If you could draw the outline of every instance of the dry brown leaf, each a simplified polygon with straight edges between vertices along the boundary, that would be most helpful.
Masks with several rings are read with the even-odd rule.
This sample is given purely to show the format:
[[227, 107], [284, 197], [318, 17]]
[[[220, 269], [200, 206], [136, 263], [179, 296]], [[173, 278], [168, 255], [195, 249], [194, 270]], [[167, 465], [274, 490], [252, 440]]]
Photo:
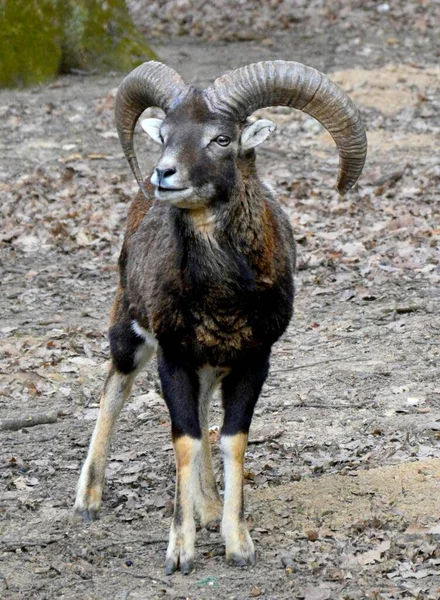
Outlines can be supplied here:
[[373, 563], [381, 560], [382, 556], [390, 547], [390, 540], [385, 540], [379, 544], [373, 549], [361, 554], [356, 555], [357, 560], [361, 565], [365, 565]]

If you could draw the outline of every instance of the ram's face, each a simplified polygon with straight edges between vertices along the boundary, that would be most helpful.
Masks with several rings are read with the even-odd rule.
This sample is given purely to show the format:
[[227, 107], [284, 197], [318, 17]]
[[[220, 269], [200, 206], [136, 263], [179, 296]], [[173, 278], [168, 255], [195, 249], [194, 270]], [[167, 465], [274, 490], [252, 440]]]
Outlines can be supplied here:
[[[170, 111], [164, 120], [156, 119], [146, 119], [141, 122], [142, 127], [154, 140], [163, 145], [163, 153], [151, 177], [151, 181], [155, 187], [156, 198], [169, 202], [181, 208], [196, 208], [209, 205], [217, 201], [227, 201], [239, 175], [237, 169], [237, 159], [240, 154], [261, 142], [251, 143], [261, 138], [262, 126], [250, 136], [249, 128], [255, 130], [255, 123], [243, 127], [235, 122], [211, 113], [202, 94], [194, 90], [174, 110]], [[265, 124], [266, 132], [265, 138], [274, 127], [270, 121], [257, 121]], [[248, 134], [244, 140], [246, 130]]]

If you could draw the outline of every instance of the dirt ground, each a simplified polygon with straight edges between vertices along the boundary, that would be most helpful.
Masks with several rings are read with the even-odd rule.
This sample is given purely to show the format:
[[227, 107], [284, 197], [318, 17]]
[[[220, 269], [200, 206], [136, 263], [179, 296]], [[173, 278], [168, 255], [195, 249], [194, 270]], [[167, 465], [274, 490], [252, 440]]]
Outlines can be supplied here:
[[[337, 3], [331, 13], [320, 2], [298, 3], [298, 20], [282, 20], [287, 2], [267, 2], [249, 36], [237, 15], [244, 11], [244, 3], [227, 4], [217, 30], [204, 2], [152, 2], [144, 13], [140, 1], [131, 5], [161, 58], [201, 87], [226, 70], [257, 60], [280, 58], [298, 60], [328, 72], [357, 102], [368, 128], [369, 154], [363, 176], [354, 190], [342, 198], [336, 193], [337, 153], [327, 133], [307, 115], [281, 108], [261, 111], [279, 124], [276, 133], [259, 151], [259, 168], [290, 216], [299, 248], [295, 317], [286, 335], [274, 348], [271, 372], [254, 416], [246, 465], [246, 511], [259, 558], [256, 567], [237, 571], [225, 565], [219, 532], [198, 531], [196, 571], [189, 576], [162, 574], [174, 492], [174, 466], [167, 411], [160, 395], [154, 363], [141, 377], [123, 413], [112, 446], [101, 520], [87, 525], [71, 515], [75, 486], [93, 427], [108, 358], [107, 320], [117, 279], [116, 267], [127, 207], [137, 188], [121, 153], [113, 123], [113, 95], [122, 75], [67, 76], [37, 90], [0, 92], [1, 294], [0, 303], [0, 419], [58, 410], [57, 422], [0, 434], [0, 599], [240, 599], [247, 598], [325, 600], [354, 599], [440, 598], [440, 342], [439, 291], [440, 77], [438, 35], [438, 4], [427, 1], [396, 3]], [[176, 20], [161, 18], [160, 7], [190, 7], [191, 22], [175, 33]], [[159, 151], [145, 136], [137, 136], [143, 171], [149, 173]], [[221, 414], [217, 404], [212, 420], [215, 463], [222, 483], [220, 456], [216, 441]], [[196, 37], [187, 37], [204, 17], [208, 21]]]

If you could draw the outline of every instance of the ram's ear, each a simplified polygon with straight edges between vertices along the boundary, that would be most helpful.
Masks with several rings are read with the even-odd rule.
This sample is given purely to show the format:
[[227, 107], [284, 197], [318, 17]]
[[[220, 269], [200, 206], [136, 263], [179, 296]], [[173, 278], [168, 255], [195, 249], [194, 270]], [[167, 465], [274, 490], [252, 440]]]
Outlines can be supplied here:
[[240, 140], [242, 150], [248, 150], [257, 146], [266, 140], [269, 135], [276, 129], [276, 124], [269, 120], [264, 119], [260, 119], [248, 125], [243, 129]]
[[163, 120], [156, 118], [147, 118], [140, 121], [141, 126], [144, 131], [156, 142], [163, 145], [163, 139], [160, 134], [160, 130]]

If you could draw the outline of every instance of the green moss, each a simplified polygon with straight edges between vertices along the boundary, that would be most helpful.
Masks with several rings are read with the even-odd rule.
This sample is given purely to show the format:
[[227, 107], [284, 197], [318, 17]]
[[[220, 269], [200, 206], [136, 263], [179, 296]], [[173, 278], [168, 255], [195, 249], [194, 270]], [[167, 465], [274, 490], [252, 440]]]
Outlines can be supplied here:
[[0, 0], [0, 87], [19, 87], [38, 84], [56, 76], [59, 72], [68, 72], [74, 69], [103, 71], [114, 70], [126, 72], [139, 64], [156, 56], [132, 22], [125, 0]]
[[18, 87], [37, 84], [58, 75], [61, 60], [61, 25], [59, 15], [59, 8], [56, 0], [1, 0], [0, 5], [0, 87]]
[[65, 73], [72, 69], [105, 71], [110, 70], [127, 71], [145, 61], [156, 57], [132, 22], [125, 0], [64, 0], [63, 28], [64, 32], [62, 69]]

